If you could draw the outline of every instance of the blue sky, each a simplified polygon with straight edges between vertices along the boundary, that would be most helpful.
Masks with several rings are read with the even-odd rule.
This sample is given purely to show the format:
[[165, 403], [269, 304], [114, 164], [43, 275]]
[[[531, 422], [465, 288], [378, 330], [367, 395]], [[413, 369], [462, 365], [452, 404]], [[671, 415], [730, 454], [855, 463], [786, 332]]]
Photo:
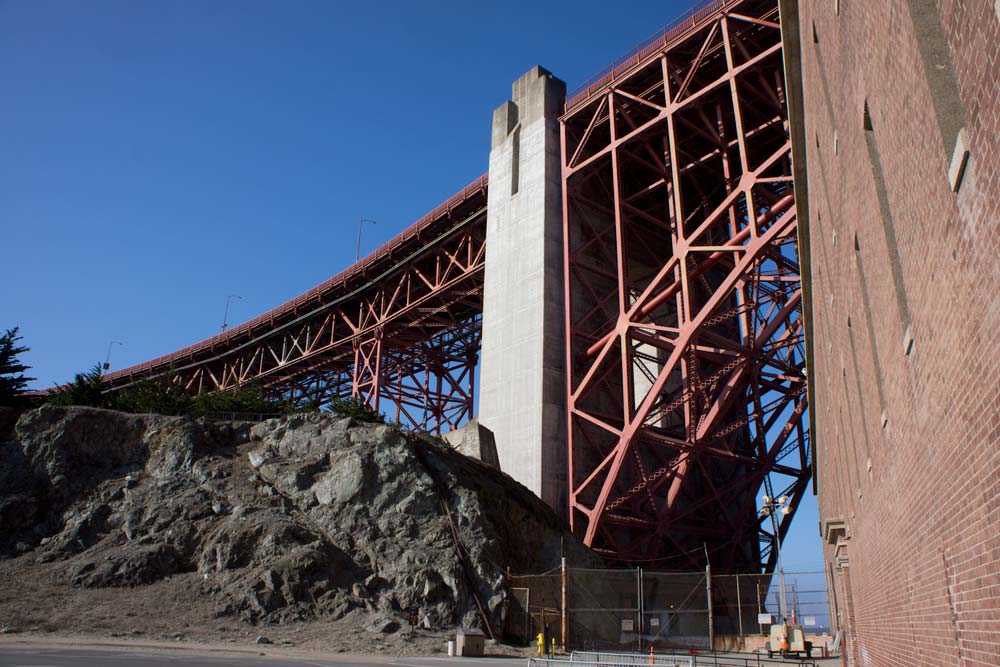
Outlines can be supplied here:
[[[509, 97], [512, 80], [539, 63], [574, 87], [688, 8], [688, 0], [633, 3], [625, 13], [600, 0], [525, 2], [197, 2], [0, 0], [0, 224], [5, 242], [0, 298], [0, 328], [21, 326], [37, 387], [49, 387], [104, 359], [110, 340], [123, 341], [111, 351], [114, 369], [166, 353], [219, 332], [227, 294], [241, 295], [230, 307], [230, 325], [246, 320], [312, 287], [353, 262], [359, 217], [377, 220], [364, 228], [363, 253], [374, 249], [487, 170], [491, 110]], [[786, 570], [819, 567], [815, 504], [810, 495], [784, 553]]]

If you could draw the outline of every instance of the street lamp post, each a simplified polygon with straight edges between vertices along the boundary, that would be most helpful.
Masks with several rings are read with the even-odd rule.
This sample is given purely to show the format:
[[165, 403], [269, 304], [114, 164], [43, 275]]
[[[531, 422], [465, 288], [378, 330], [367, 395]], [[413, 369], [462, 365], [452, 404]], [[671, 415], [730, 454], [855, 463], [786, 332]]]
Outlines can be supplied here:
[[782, 619], [782, 623], [787, 622], [788, 617], [784, 574], [781, 559], [781, 540], [778, 523], [775, 514], [780, 511], [783, 516], [791, 513], [791, 508], [788, 504], [789, 497], [785, 495], [775, 499], [766, 495], [762, 496], [762, 506], [759, 511], [761, 517], [770, 516], [775, 537], [776, 563], [778, 572], [779, 594], [779, 609]]
[[119, 341], [113, 340], [109, 342], [107, 350], [106, 359], [101, 370], [108, 371], [110, 367], [110, 357], [112, 346], [117, 343], [120, 347], [121, 346], [125, 345]]
[[221, 326], [222, 333], [223, 331], [224, 333], [228, 326], [227, 322], [228, 320], [228, 310], [230, 303], [230, 301], [234, 298], [242, 300], [241, 296], [235, 294], [231, 294], [227, 296], [225, 309], [224, 314], [224, 320]]
[[357, 242], [356, 259], [356, 263], [360, 260], [361, 242], [363, 225], [366, 223], [373, 224], [378, 224], [373, 220], [364, 218], [360, 218], [359, 223], [358, 237]]

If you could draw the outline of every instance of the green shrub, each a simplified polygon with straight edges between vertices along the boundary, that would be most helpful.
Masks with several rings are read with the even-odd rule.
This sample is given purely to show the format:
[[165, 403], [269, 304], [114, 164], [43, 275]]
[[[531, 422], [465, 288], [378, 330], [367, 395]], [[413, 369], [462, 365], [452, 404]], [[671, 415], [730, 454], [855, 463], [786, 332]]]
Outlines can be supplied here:
[[228, 413], [257, 414], [287, 414], [297, 411], [296, 407], [288, 401], [270, 399], [256, 382], [222, 391], [197, 393], [183, 386], [173, 369], [160, 377], [143, 380], [118, 390], [110, 391], [102, 382], [100, 365], [76, 376], [74, 382], [58, 387], [55, 395], [51, 397], [49, 403], [66, 406], [73, 405], [115, 409], [125, 412], [175, 415], [181, 414]]
[[255, 381], [251, 383], [230, 389], [208, 393], [198, 394], [194, 399], [193, 412], [212, 413], [223, 413], [228, 412], [254, 414], [288, 414], [296, 411], [295, 406], [288, 401], [268, 399], [262, 389]]
[[170, 414], [191, 412], [194, 408], [195, 396], [178, 381], [175, 373], [171, 372], [163, 376], [142, 381], [124, 388], [109, 395], [109, 402], [118, 410], [134, 413], [163, 413]]
[[381, 424], [385, 423], [385, 415], [368, 407], [362, 399], [356, 397], [344, 398], [339, 398], [335, 397], [326, 405], [325, 410], [343, 417], [349, 417], [361, 422]]
[[97, 364], [89, 370], [76, 374], [73, 381], [65, 385], [58, 385], [55, 392], [48, 401], [53, 405], [68, 406], [72, 405], [105, 408], [113, 408], [108, 396], [103, 393], [102, 374], [101, 365]]

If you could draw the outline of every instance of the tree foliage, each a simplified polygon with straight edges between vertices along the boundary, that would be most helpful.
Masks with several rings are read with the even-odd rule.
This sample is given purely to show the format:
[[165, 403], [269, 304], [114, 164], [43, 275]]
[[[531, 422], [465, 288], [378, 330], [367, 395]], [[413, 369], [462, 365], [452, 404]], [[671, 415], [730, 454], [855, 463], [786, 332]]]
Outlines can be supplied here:
[[24, 404], [24, 394], [27, 388], [27, 383], [35, 379], [23, 374], [31, 368], [19, 360], [18, 355], [28, 352], [30, 348], [17, 344], [23, 338], [18, 335], [19, 328], [15, 327], [6, 331], [0, 338], [0, 406], [12, 406]]
[[[102, 384], [101, 369], [99, 365], [87, 371], [76, 375], [73, 382], [59, 387], [49, 402], [56, 405], [74, 405], [107, 408], [133, 413], [146, 413], [171, 415], [194, 414], [276, 415], [320, 410], [319, 400], [312, 400], [300, 405], [268, 396], [264, 389], [256, 382], [221, 391], [196, 393], [186, 388], [176, 373], [172, 370], [159, 377], [140, 381], [112, 392]], [[384, 414], [372, 410], [359, 398], [334, 398], [323, 405], [325, 411], [361, 422], [379, 424], [386, 423]]]
[[298, 411], [296, 407], [288, 401], [269, 398], [257, 382], [253, 382], [228, 390], [198, 394], [194, 399], [194, 412], [274, 414], [286, 414]]
[[345, 417], [351, 417], [357, 421], [369, 423], [385, 424], [385, 415], [368, 407], [362, 399], [356, 397], [344, 398], [333, 397], [325, 407], [326, 411]]
[[178, 381], [175, 373], [170, 372], [163, 376], [138, 382], [110, 395], [110, 401], [114, 408], [124, 412], [147, 413], [183, 414], [194, 410], [195, 396]]
[[101, 377], [102, 371], [100, 364], [97, 364], [88, 370], [76, 374], [73, 381], [64, 385], [57, 386], [56, 390], [49, 400], [51, 404], [63, 406], [75, 405], [106, 408], [112, 408], [109, 397], [104, 394]]
[[252, 383], [231, 389], [209, 393], [196, 393], [186, 388], [175, 373], [171, 371], [159, 377], [143, 380], [114, 392], [108, 391], [102, 382], [100, 365], [76, 375], [73, 382], [59, 387], [49, 402], [56, 405], [73, 405], [106, 408], [133, 413], [145, 413], [175, 415], [182, 414], [226, 413], [247, 414], [286, 414], [297, 410], [290, 402], [269, 398], [258, 384]]

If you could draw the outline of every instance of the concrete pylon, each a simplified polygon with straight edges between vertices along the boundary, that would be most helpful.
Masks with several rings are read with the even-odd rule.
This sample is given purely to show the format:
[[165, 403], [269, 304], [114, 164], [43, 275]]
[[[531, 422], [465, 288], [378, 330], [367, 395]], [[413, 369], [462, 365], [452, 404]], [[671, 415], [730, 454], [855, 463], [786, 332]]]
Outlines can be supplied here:
[[490, 155], [481, 376], [479, 414], [480, 423], [494, 432], [501, 469], [526, 486], [565, 517], [567, 501], [566, 426], [561, 164], [558, 117], [565, 97], [565, 83], [537, 65], [512, 84], [512, 99], [494, 110]]

